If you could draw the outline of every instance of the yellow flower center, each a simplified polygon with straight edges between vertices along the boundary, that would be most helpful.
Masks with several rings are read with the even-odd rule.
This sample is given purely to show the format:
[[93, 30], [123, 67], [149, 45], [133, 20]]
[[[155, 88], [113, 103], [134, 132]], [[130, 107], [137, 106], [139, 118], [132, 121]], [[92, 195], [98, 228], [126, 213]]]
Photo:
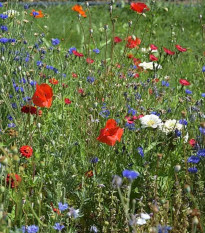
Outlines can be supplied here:
[[150, 119], [147, 123], [148, 126], [153, 126], [155, 123], [155, 121], [151, 120]]

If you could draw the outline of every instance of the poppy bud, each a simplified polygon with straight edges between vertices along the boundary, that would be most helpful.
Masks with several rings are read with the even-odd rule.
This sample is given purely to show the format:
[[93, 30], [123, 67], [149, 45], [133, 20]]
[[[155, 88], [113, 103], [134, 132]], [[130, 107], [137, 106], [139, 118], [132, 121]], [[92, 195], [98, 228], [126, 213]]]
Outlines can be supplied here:
[[109, 8], [110, 13], [112, 13], [112, 10], [113, 8], [111, 4]]
[[4, 193], [5, 189], [5, 187], [3, 186], [0, 187], [0, 192], [3, 193]]
[[104, 25], [104, 29], [107, 30], [108, 29], [108, 25]]
[[181, 111], [182, 117], [186, 117], [187, 113], [186, 111]]
[[181, 170], [181, 166], [180, 165], [176, 165], [174, 169], [176, 171], [174, 172], [179, 172]]
[[194, 225], [198, 225], [199, 221], [196, 215], [192, 220], [192, 222]]
[[185, 184], [184, 188], [187, 193], [190, 193], [191, 189], [189, 185], [187, 184]]
[[17, 162], [20, 160], [19, 156], [18, 155], [14, 155], [13, 158], [14, 161]]
[[129, 21], [128, 24], [129, 27], [131, 27], [132, 23], [132, 21]]
[[202, 128], [205, 128], [205, 122], [201, 122], [200, 125]]
[[89, 30], [91, 35], [93, 33], [93, 29], [92, 29]]

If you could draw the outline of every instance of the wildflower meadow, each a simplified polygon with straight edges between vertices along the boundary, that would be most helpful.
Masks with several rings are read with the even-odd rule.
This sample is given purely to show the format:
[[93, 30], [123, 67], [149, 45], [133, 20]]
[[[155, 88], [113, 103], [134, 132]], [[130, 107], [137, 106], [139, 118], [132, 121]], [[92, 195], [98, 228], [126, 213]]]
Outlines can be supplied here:
[[186, 4], [151, 0], [140, 2], [134, 1], [130, 3], [112, 1], [100, 5], [93, 5], [89, 3], [72, 3], [53, 5], [11, 2], [0, 3], [0, 233], [52, 233], [56, 232], [79, 233], [108, 233], [205, 233], [205, 45], [205, 2], [192, 1]]

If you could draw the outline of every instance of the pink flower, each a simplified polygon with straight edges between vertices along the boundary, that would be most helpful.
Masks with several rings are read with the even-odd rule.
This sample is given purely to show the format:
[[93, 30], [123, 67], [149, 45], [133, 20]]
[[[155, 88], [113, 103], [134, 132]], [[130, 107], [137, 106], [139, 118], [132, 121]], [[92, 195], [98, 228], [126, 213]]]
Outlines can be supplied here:
[[179, 45], [175, 45], [175, 47], [176, 47], [178, 51], [182, 52], [186, 52], [187, 50], [187, 49], [182, 47]]
[[164, 47], [163, 46], [163, 50], [169, 55], [174, 55], [175, 53], [175, 52], [168, 49]]
[[188, 86], [192, 84], [185, 79], [180, 79], [179, 81], [182, 86]]
[[156, 57], [152, 54], [151, 53], [149, 57], [151, 61], [157, 61], [159, 59]]
[[71, 104], [71, 100], [69, 98], [65, 98], [64, 101], [66, 105], [67, 105]]
[[153, 44], [150, 45], [151, 50], [158, 50], [158, 47]]
[[87, 58], [86, 61], [89, 65], [90, 64], [94, 63], [94, 60], [90, 58]]

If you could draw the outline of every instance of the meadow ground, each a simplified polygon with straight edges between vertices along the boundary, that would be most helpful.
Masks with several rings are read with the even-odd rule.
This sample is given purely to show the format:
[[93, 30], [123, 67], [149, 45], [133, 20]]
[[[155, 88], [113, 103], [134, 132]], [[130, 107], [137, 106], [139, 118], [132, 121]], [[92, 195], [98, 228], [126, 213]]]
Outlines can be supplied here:
[[11, 3], [5, 4], [0, 3], [0, 153], [0, 232], [7, 233], [63, 232], [76, 233], [90, 232], [181, 233], [192, 233], [205, 232], [205, 173], [204, 169], [205, 159], [205, 22], [203, 14], [205, 10], [205, 3], [193, 5], [178, 5], [153, 1], [147, 1], [146, 5], [135, 3], [118, 7], [114, 4], [99, 6], [58, 5], [50, 7], [44, 5], [33, 7]]

